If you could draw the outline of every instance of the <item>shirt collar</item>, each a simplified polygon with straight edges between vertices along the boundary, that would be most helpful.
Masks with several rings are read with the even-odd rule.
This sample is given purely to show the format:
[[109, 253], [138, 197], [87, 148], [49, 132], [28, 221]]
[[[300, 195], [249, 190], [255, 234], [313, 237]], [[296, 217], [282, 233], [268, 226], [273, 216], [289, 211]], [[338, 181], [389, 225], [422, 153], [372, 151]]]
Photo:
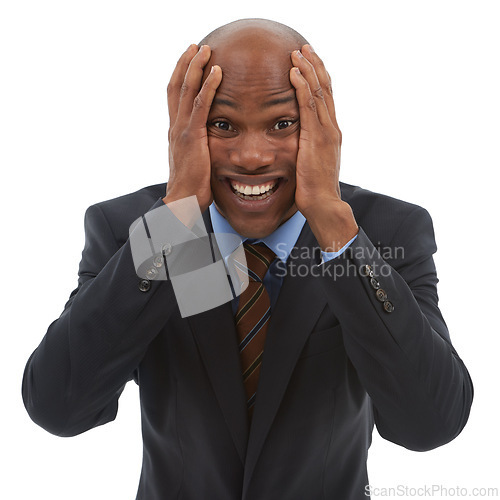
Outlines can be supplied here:
[[[261, 239], [249, 240], [253, 243], [263, 242], [285, 263], [289, 256], [298, 239], [306, 220], [298, 210], [295, 214], [282, 224], [271, 234]], [[234, 238], [226, 238], [220, 236], [226, 234], [237, 235], [243, 242], [249, 238], [244, 238], [235, 231], [226, 219], [222, 216], [213, 203], [209, 207], [212, 225], [221, 254], [225, 258], [237, 249], [234, 245]]]

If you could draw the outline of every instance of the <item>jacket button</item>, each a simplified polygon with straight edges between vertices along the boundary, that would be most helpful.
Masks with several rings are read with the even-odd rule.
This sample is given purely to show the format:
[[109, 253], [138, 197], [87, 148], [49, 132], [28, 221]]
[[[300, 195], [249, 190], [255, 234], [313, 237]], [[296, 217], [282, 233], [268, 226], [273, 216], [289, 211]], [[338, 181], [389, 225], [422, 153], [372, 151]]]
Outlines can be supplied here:
[[379, 301], [384, 302], [386, 301], [388, 297], [386, 292], [382, 289], [381, 288], [376, 291], [376, 296]]
[[158, 273], [158, 271], [154, 266], [146, 271], [146, 276], [149, 280], [153, 280], [157, 277]]
[[372, 270], [371, 266], [369, 265], [365, 265], [361, 267], [360, 271], [361, 275], [366, 276], [364, 277], [369, 276], [369, 275]]
[[371, 286], [376, 290], [380, 288], [380, 283], [375, 278], [371, 278], [370, 281]]
[[162, 251], [163, 255], [168, 256], [172, 251], [172, 245], [169, 243], [167, 243], [162, 246]]
[[392, 303], [389, 301], [385, 301], [383, 305], [384, 309], [386, 312], [391, 313], [394, 311], [394, 307]]
[[140, 281], [139, 286], [139, 290], [142, 292], [146, 292], [150, 289], [151, 285], [150, 281], [146, 279], [144, 279]]

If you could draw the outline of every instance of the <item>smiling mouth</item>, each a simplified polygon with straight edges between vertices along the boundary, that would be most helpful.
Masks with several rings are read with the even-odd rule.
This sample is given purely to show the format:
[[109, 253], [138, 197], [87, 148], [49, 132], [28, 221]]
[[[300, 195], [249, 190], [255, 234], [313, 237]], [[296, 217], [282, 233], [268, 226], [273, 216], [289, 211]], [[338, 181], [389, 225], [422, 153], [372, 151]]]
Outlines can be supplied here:
[[280, 178], [257, 185], [248, 185], [228, 178], [230, 188], [236, 196], [245, 201], [259, 201], [264, 200], [272, 196], [279, 186], [280, 182]]

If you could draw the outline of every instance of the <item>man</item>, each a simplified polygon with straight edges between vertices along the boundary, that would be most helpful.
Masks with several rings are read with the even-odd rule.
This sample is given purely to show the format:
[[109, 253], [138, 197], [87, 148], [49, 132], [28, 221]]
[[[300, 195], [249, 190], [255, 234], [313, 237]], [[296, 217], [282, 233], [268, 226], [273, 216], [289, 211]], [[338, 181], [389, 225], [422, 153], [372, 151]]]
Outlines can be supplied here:
[[[459, 434], [468, 419], [473, 390], [468, 372], [454, 349], [437, 304], [436, 274], [432, 256], [436, 249], [430, 217], [423, 208], [339, 182], [341, 134], [336, 121], [330, 78], [320, 58], [300, 35], [286, 26], [263, 20], [243, 20], [218, 28], [198, 46], [191, 45], [178, 61], [168, 88], [170, 182], [89, 207], [86, 216], [86, 240], [79, 271], [79, 285], [27, 364], [23, 384], [24, 401], [31, 418], [54, 435], [72, 436], [115, 419], [119, 395], [132, 377], [140, 386], [144, 455], [138, 499], [295, 500], [333, 498], [345, 500], [366, 498], [366, 460], [374, 422], [382, 437], [413, 450], [427, 450], [447, 443]], [[134, 221], [149, 221], [166, 207], [184, 232], [196, 232], [193, 215], [183, 202], [195, 196], [208, 233], [235, 233], [247, 242], [248, 274], [254, 276], [251, 262], [265, 263], [263, 275], [253, 277], [253, 296], [233, 294], [235, 299], [197, 314], [182, 315], [171, 280], [138, 277], [130, 242], [139, 230]], [[263, 305], [260, 318], [247, 331], [242, 325], [258, 303]], [[157, 269], [170, 269], [168, 233]], [[253, 342], [258, 342], [252, 359], [245, 356]], [[215, 248], [225, 258], [230, 252]]]

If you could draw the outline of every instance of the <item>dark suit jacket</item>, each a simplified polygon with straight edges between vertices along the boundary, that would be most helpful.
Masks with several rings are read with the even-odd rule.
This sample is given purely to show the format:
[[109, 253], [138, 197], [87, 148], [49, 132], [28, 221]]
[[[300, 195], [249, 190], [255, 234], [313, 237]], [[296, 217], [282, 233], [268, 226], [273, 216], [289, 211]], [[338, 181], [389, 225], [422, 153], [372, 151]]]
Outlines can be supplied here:
[[[436, 249], [431, 219], [423, 208], [342, 183], [342, 198], [350, 204], [361, 229], [355, 242], [343, 256], [319, 267], [318, 245], [307, 222], [288, 261], [289, 267], [268, 330], [254, 416], [249, 429], [238, 353], [237, 338], [230, 304], [184, 319], [180, 316], [170, 281], [154, 281], [146, 292], [134, 270], [128, 238], [129, 225], [147, 211], [162, 204], [164, 183], [88, 208], [85, 221], [86, 239], [79, 271], [79, 282], [65, 307], [27, 363], [23, 384], [23, 400], [32, 419], [48, 431], [61, 436], [72, 436], [115, 419], [119, 397], [127, 381], [134, 377], [140, 388], [144, 449], [143, 466], [137, 499], [236, 500], [366, 499], [366, 460], [374, 422], [381, 436], [411, 450], [427, 450], [444, 444], [459, 434], [467, 420], [474, 391], [467, 370], [452, 346], [438, 306], [436, 274], [432, 256]], [[376, 297], [376, 286], [382, 288], [394, 310]], [[366, 264], [371, 266], [375, 280], [358, 272]]]

